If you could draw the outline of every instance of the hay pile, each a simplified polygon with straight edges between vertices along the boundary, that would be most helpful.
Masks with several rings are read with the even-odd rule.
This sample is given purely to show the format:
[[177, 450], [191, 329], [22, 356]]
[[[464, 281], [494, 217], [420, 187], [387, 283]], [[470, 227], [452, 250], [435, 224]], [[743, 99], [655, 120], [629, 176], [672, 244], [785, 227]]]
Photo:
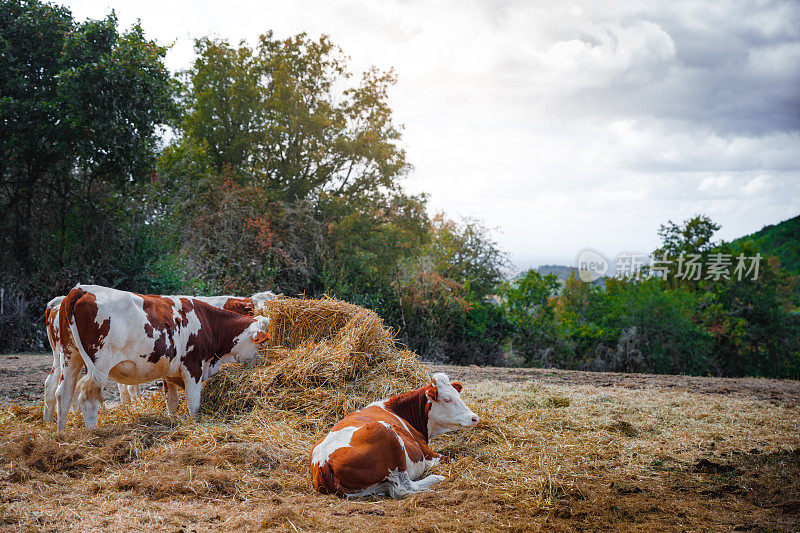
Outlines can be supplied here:
[[412, 352], [398, 348], [393, 332], [385, 327], [381, 319], [375, 312], [331, 298], [319, 300], [288, 298], [279, 298], [268, 303], [260, 313], [270, 317], [270, 340], [257, 364], [246, 366], [229, 366], [207, 382], [203, 390], [202, 405], [203, 413], [229, 420], [247, 418], [266, 420], [282, 419], [295, 428], [317, 433], [327, 429], [340, 418], [372, 401], [421, 386], [428, 380], [428, 375]]

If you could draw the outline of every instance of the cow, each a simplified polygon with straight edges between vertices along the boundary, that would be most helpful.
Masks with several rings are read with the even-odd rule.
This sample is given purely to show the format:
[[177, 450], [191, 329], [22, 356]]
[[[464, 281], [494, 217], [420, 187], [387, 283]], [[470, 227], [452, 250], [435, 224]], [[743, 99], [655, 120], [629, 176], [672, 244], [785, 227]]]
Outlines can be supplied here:
[[61, 376], [60, 355], [60, 350], [59, 319], [58, 314], [59, 308], [64, 296], [58, 296], [49, 301], [45, 310], [46, 331], [53, 356], [52, 368], [49, 374], [45, 380], [44, 393], [43, 418], [45, 423], [51, 423], [56, 400], [55, 394]]
[[259, 348], [268, 338], [268, 319], [262, 316], [250, 317], [214, 307], [196, 298], [172, 296], [142, 295], [95, 285], [78, 285], [62, 300], [59, 312], [61, 355], [61, 381], [56, 392], [56, 399], [59, 429], [65, 429], [67, 411], [83, 367], [87, 367], [87, 375], [80, 382], [78, 399], [87, 429], [97, 427], [100, 387], [110, 378], [122, 384], [139, 384], [161, 378], [180, 379], [185, 385], [188, 409], [192, 418], [198, 413], [202, 380], [226, 362], [244, 362], [255, 357]]
[[386, 495], [396, 498], [427, 490], [433, 485], [444, 480], [444, 476], [432, 475], [420, 479], [427, 468], [448, 459], [432, 451], [428, 446], [429, 439], [455, 429], [475, 427], [479, 420], [478, 416], [468, 408], [460, 397], [461, 383], [450, 381], [445, 373], [435, 373], [429, 384], [415, 390], [372, 403], [363, 409], [349, 415], [333, 426], [332, 430], [312, 448], [310, 455], [312, 481], [315, 488], [322, 493], [351, 497], [362, 497], [372, 495]]
[[[61, 371], [61, 357], [59, 323], [59, 308], [64, 296], [58, 296], [49, 301], [45, 309], [46, 331], [53, 355], [52, 368], [45, 381], [44, 392], [43, 419], [46, 424], [52, 422], [56, 401], [56, 390], [60, 381]], [[129, 385], [117, 384], [122, 404], [141, 400], [139, 385]], [[77, 411], [76, 395], [70, 409]], [[105, 413], [106, 407], [101, 398], [100, 409]]]
[[[59, 316], [59, 306], [65, 296], [59, 296], [54, 298], [47, 304], [45, 313], [46, 319], [46, 329], [53, 356], [53, 362], [52, 369], [45, 381], [43, 413], [43, 420], [47, 423], [52, 422], [56, 401], [55, 393], [60, 380]], [[277, 298], [275, 294], [270, 291], [256, 293], [249, 297], [233, 296], [228, 295], [222, 296], [199, 297], [177, 296], [197, 299], [215, 307], [235, 312], [242, 315], [253, 316], [256, 310], [262, 308], [267, 301]], [[177, 408], [178, 398], [178, 387], [183, 388], [183, 381], [164, 379], [164, 389], [168, 404], [173, 411]], [[140, 385], [128, 385], [117, 383], [120, 399], [123, 404], [141, 400]], [[77, 411], [77, 401], [80, 391], [76, 389], [71, 409]], [[105, 404], [101, 402], [100, 409], [105, 412]]]
[[[199, 300], [213, 306], [247, 316], [254, 316], [255, 312], [263, 307], [267, 301], [278, 298], [275, 294], [270, 291], [256, 293], [249, 297], [233, 296], [187, 297]], [[178, 394], [178, 388], [185, 388], [183, 381], [180, 377], [165, 377], [163, 380], [163, 386], [167, 407], [170, 412], [176, 412], [179, 401]], [[213, 373], [218, 366], [209, 368], [209, 372]], [[203, 379], [207, 379], [211, 375], [206, 375]], [[185, 296], [177, 296], [180, 298]]]
[[226, 296], [212, 296], [208, 297], [194, 296], [180, 296], [199, 300], [212, 306], [249, 316], [254, 316], [255, 312], [263, 307], [269, 301], [279, 297], [270, 291], [256, 293], [249, 297], [224, 295]]

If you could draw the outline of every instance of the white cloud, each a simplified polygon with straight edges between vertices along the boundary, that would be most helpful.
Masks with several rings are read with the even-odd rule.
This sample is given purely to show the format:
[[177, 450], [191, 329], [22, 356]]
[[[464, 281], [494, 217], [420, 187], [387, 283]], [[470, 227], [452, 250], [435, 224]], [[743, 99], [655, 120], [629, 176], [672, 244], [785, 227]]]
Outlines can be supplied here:
[[[532, 262], [571, 262], [581, 247], [592, 246], [612, 257], [623, 249], [650, 250], [656, 246], [658, 224], [704, 212], [723, 225], [721, 236], [728, 239], [798, 214], [800, 206], [800, 3], [777, 1], [635, 2], [536, 2], [514, 0], [498, 3], [475, 0], [367, 0], [280, 2], [143, 1], [114, 4], [123, 25], [140, 18], [148, 34], [164, 42], [176, 42], [167, 59], [172, 70], [190, 65], [192, 38], [211, 34], [237, 41], [273, 29], [279, 37], [303, 31], [328, 34], [351, 58], [354, 69], [395, 67], [400, 80], [391, 97], [397, 120], [406, 124], [404, 143], [415, 171], [406, 184], [410, 190], [430, 192], [432, 209], [481, 217], [490, 226], [500, 228], [499, 240], [521, 267]], [[105, 1], [71, 1], [76, 17], [102, 17], [113, 7]]]

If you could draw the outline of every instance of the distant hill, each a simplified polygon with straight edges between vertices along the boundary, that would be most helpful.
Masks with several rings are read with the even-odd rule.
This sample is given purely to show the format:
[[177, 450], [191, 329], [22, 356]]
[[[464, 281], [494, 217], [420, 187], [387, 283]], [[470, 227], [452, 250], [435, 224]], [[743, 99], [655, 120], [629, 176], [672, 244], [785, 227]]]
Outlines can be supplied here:
[[576, 267], [572, 267], [559, 265], [542, 265], [537, 268], [538, 273], [543, 276], [550, 274], [554, 274], [562, 281], [566, 281], [573, 272], [577, 278], [578, 272]]
[[[577, 278], [579, 277], [578, 270], [576, 267], [565, 266], [561, 265], [542, 265], [536, 269], [539, 274], [543, 276], [550, 274], [556, 275], [560, 283], [563, 285], [570, 276], [573, 275]], [[602, 277], [591, 282], [592, 285], [605, 286], [606, 277]]]
[[763, 256], [777, 256], [785, 270], [796, 275], [800, 274], [800, 215], [774, 225], [769, 225], [755, 233], [735, 239], [731, 244], [739, 244], [751, 240], [755, 241], [759, 248], [760, 252]]

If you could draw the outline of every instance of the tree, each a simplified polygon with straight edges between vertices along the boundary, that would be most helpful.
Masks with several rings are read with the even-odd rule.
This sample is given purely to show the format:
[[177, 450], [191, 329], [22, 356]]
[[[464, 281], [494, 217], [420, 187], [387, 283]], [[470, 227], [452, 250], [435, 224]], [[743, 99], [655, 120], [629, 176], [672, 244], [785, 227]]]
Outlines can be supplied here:
[[679, 285], [688, 286], [696, 289], [699, 284], [696, 280], [681, 279], [677, 276], [682, 259], [692, 255], [705, 256], [718, 245], [712, 239], [715, 232], [719, 230], [721, 226], [713, 222], [707, 215], [697, 215], [684, 221], [683, 225], [678, 225], [670, 220], [659, 227], [658, 234], [662, 240], [662, 246], [655, 250], [654, 254], [658, 260], [668, 260], [667, 282], [674, 288]]
[[[740, 279], [734, 276], [709, 284], [707, 296], [701, 318], [714, 338], [714, 354], [717, 373], [734, 376], [755, 375], [797, 379], [800, 375], [800, 317], [796, 304], [798, 278], [789, 274], [781, 268], [777, 257], [770, 257], [760, 265], [757, 279], [748, 278]], [[721, 253], [751, 257], [758, 253], [758, 248], [752, 240], [732, 244], [724, 244], [717, 250]]]
[[492, 237], [490, 231], [475, 218], [464, 218], [461, 223], [448, 219], [441, 211], [431, 219], [431, 243], [426, 253], [430, 256], [434, 268], [444, 276], [463, 284], [473, 300], [479, 301], [494, 291], [504, 278], [503, 268], [508, 264], [506, 257]]
[[114, 203], [116, 194], [126, 192], [130, 186], [146, 178], [154, 160], [158, 126], [169, 121], [175, 110], [171, 97], [169, 75], [163, 64], [165, 49], [146, 39], [140, 26], [119, 35], [113, 13], [105, 19], [74, 23], [68, 10], [33, 0], [3, 3], [0, 7], [0, 67], [5, 74], [0, 79], [0, 120], [5, 131], [0, 141], [0, 223], [6, 231], [2, 232], [3, 265], [25, 271], [49, 262], [64, 263], [76, 230], [82, 234], [80, 216], [90, 215], [95, 222], [104, 207], [97, 196]]
[[525, 274], [516, 280], [507, 282], [500, 286], [498, 293], [502, 301], [501, 308], [513, 328], [512, 346], [519, 352], [528, 364], [540, 364], [552, 361], [552, 350], [556, 342], [556, 329], [554, 320], [555, 300], [560, 285], [556, 275], [550, 274], [543, 276], [533, 269], [529, 269]]
[[163, 62], [166, 49], [147, 39], [138, 25], [120, 34], [114, 13], [101, 20], [74, 21], [68, 9], [35, 0], [11, 0], [0, 3], [0, 118], [4, 134], [0, 137], [0, 283], [34, 299], [37, 318], [46, 299], [69, 288], [75, 281], [92, 279], [118, 285], [132, 274], [119, 269], [141, 270], [149, 258], [137, 244], [142, 217], [138, 205], [139, 186], [147, 181], [155, 159], [159, 128], [177, 117], [169, 74]]
[[387, 89], [396, 82], [394, 74], [373, 68], [364, 73], [357, 85], [350, 84], [346, 56], [325, 36], [313, 41], [305, 33], [283, 40], [275, 39], [270, 31], [261, 36], [255, 49], [243, 43], [234, 48], [225, 40], [199, 39], [196, 43], [197, 60], [187, 74], [183, 98], [188, 108], [182, 127], [185, 137], [206, 145], [211, 163], [219, 173], [228, 164], [233, 179], [260, 183], [276, 200], [291, 201], [308, 199], [317, 200], [325, 193], [341, 196], [377, 198], [385, 192], [397, 190], [398, 180], [408, 169], [404, 151], [397, 146], [401, 131], [394, 125], [387, 101]]

